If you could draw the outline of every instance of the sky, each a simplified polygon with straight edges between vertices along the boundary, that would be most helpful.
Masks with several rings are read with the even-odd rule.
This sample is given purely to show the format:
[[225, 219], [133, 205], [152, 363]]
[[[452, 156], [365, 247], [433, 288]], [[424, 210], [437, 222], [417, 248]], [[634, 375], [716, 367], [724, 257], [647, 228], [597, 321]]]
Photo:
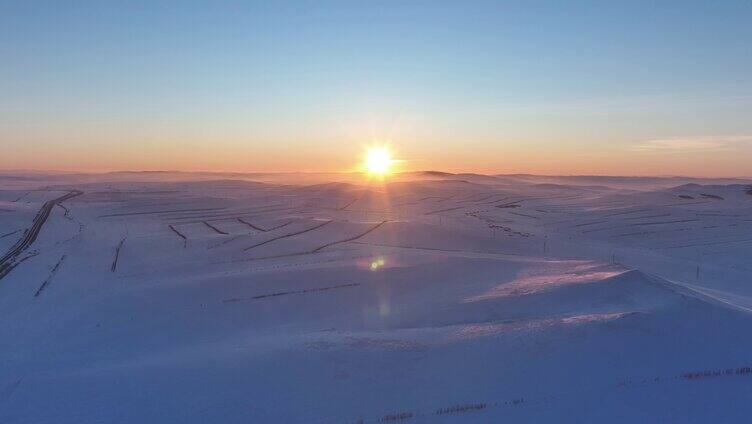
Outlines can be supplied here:
[[0, 169], [47, 169], [77, 171], [158, 170], [255, 172], [336, 172], [354, 170], [369, 145], [388, 144], [401, 170], [438, 170], [451, 172], [630, 175], [752, 176], [752, 1], [577, 2], [440, 2], [302, 2], [0, 1]]

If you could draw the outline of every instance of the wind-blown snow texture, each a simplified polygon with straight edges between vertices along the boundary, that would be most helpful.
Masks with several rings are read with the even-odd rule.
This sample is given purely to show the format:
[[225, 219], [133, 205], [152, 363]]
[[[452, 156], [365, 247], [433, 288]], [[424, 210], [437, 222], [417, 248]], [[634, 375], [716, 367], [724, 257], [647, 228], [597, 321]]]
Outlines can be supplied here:
[[43, 203], [76, 189], [85, 193], [56, 205], [33, 244], [13, 259], [10, 270], [0, 281], [0, 411], [1, 423], [241, 423], [708, 422], [745, 422], [752, 413], [752, 264], [752, 191], [749, 181], [646, 178], [491, 176], [432, 173], [403, 175], [386, 184], [365, 183], [352, 176], [315, 176], [316, 183], [306, 184], [304, 175], [124, 174], [96, 175], [5, 174], [0, 181], [0, 256], [26, 235]]

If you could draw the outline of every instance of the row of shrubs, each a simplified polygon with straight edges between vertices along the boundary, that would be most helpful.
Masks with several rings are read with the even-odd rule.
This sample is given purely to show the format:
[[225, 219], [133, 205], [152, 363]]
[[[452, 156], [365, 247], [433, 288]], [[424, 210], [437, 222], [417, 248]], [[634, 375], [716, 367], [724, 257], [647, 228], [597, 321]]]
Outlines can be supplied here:
[[[739, 375], [752, 375], [752, 367], [746, 366], [743, 367], [687, 372], [680, 377], [690, 380], [713, 377]], [[460, 404], [448, 407], [437, 409], [433, 415], [440, 415], [461, 413], [486, 409], [489, 406], [485, 403], [474, 403], [472, 404]], [[400, 412], [384, 415], [378, 422], [383, 423], [400, 421], [412, 418], [416, 415], [412, 412]], [[504, 405], [518, 405], [524, 403], [524, 398], [519, 398], [508, 401], [504, 401]], [[621, 387], [628, 384], [624, 382], [617, 385]], [[355, 424], [362, 424], [365, 422], [361, 419]], [[654, 381], [658, 381], [661, 379], [656, 377]]]
[[457, 413], [461, 413], [473, 410], [481, 410], [487, 407], [487, 403], [479, 403], [475, 404], [456, 405], [449, 407], [445, 408], [441, 408], [435, 411], [434, 415], [452, 414]]
[[745, 375], [752, 374], [752, 367], [740, 367], [736, 368], [729, 368], [721, 370], [722, 369], [690, 372], [683, 374], [682, 377], [686, 379], [695, 379], [713, 377], [736, 375]]
[[[439, 415], [463, 413], [471, 411], [476, 411], [486, 409], [489, 405], [485, 403], [473, 403], [471, 404], [460, 404], [448, 407], [438, 409], [434, 411], [434, 415]], [[400, 421], [410, 419], [416, 416], [413, 412], [400, 412], [387, 414], [378, 420], [379, 423], [384, 423]], [[504, 405], [518, 405], [524, 403], [524, 397], [503, 402]], [[357, 424], [364, 424], [364, 421], [361, 419], [355, 422]]]
[[399, 412], [401, 413], [388, 414], [381, 418], [378, 422], [390, 422], [399, 421], [412, 418], [415, 416], [412, 412]]

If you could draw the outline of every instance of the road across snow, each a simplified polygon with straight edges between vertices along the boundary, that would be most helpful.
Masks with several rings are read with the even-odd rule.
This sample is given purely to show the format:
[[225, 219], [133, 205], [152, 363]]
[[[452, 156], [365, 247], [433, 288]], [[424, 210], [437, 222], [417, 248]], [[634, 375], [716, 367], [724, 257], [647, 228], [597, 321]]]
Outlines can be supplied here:
[[35, 241], [54, 207], [62, 202], [83, 194], [82, 192], [75, 190], [64, 195], [44, 203], [42, 207], [35, 217], [30, 228], [24, 231], [22, 236], [18, 241], [5, 255], [0, 258], [0, 280], [11, 271], [15, 265], [14, 261], [22, 253]]

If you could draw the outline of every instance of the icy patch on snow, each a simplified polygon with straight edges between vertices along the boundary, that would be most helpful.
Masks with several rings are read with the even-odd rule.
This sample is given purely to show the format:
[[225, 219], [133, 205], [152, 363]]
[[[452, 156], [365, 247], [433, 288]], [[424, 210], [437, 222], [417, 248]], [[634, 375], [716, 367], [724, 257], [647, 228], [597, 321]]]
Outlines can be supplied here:
[[515, 332], [528, 331], [532, 331], [559, 325], [571, 326], [591, 323], [612, 321], [623, 317], [629, 315], [635, 314], [637, 312], [617, 312], [615, 313], [587, 314], [570, 316], [561, 318], [544, 319], [504, 322], [493, 322], [463, 325], [449, 336], [451, 341], [458, 341], [507, 334]]
[[350, 337], [347, 344], [352, 348], [361, 349], [374, 349], [393, 350], [402, 351], [406, 350], [410, 351], [421, 350], [427, 349], [425, 345], [421, 343], [409, 340], [391, 339], [385, 339], [366, 337]]
[[316, 340], [305, 343], [306, 349], [317, 351], [323, 351], [341, 349], [350, 349], [359, 350], [374, 349], [388, 351], [423, 351], [427, 349], [429, 345], [407, 338], [386, 338], [366, 336], [351, 336], [353, 335], [342, 338], [337, 337], [337, 340]]
[[565, 269], [546, 270], [532, 274], [520, 276], [514, 280], [497, 286], [482, 294], [465, 299], [463, 302], [476, 302], [505, 297], [511, 297], [528, 295], [547, 291], [563, 285], [591, 283], [601, 281], [624, 273], [626, 270], [620, 267], [606, 266], [593, 262], [580, 263], [576, 265]]
[[620, 312], [616, 313], [588, 314], [567, 317], [560, 320], [561, 323], [565, 325], [571, 325], [584, 324], [596, 322], [602, 322], [615, 320], [629, 315], [637, 314], [639, 312]]

